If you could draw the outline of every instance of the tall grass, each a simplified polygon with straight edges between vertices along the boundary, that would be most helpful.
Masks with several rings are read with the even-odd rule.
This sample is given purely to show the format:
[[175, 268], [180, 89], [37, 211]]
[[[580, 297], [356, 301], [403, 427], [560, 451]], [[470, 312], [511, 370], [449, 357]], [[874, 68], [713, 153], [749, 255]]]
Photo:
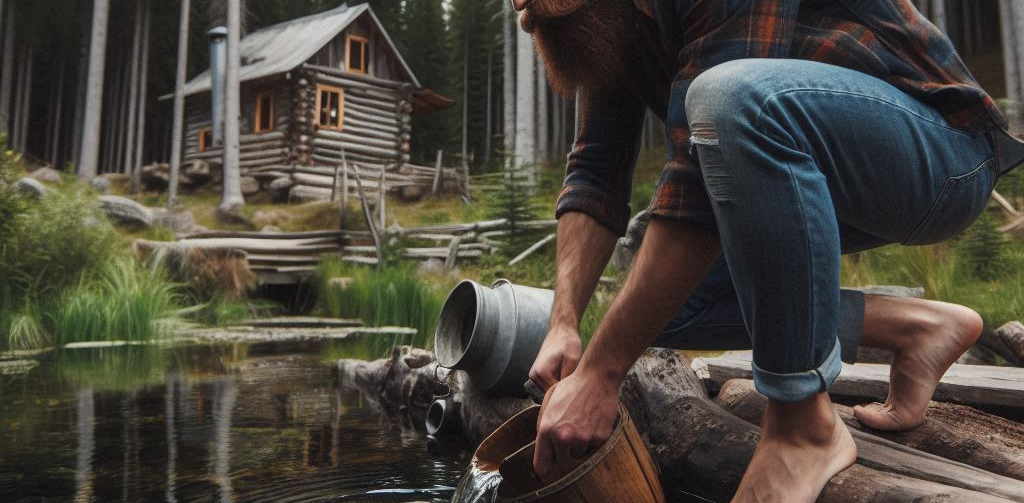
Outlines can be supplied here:
[[[421, 277], [412, 264], [376, 269], [346, 264], [336, 257], [323, 260], [317, 272], [319, 309], [327, 316], [360, 319], [366, 324], [374, 326], [399, 326], [415, 328], [418, 334], [410, 343], [419, 347], [432, 348], [432, 338], [436, 323], [447, 294], [455, 280]], [[335, 278], [349, 278], [344, 286], [330, 280]]]
[[70, 342], [115, 340], [140, 341], [157, 339], [165, 334], [159, 321], [170, 315], [178, 305], [180, 300], [172, 283], [168, 282], [160, 272], [148, 269], [130, 259], [123, 258], [110, 261], [95, 279], [83, 282], [69, 294], [52, 315], [52, 330], [55, 344], [62, 345]]

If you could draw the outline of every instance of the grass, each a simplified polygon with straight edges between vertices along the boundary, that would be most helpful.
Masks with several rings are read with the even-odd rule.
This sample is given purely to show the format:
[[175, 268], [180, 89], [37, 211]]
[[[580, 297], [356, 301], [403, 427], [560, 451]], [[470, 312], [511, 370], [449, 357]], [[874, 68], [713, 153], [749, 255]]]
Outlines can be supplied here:
[[[413, 265], [405, 264], [379, 269], [345, 264], [337, 256], [322, 261], [317, 272], [319, 310], [326, 316], [359, 319], [371, 326], [398, 326], [415, 328], [418, 334], [411, 343], [419, 347], [430, 348], [437, 319], [454, 279], [424, 276], [419, 274]], [[331, 281], [336, 278], [349, 278], [345, 287]]]
[[117, 259], [110, 262], [95, 280], [85, 281], [68, 295], [52, 315], [52, 332], [55, 344], [62, 345], [72, 342], [117, 340], [136, 341], [154, 340], [166, 335], [160, 321], [168, 316], [178, 307], [181, 300], [173, 284], [167, 281], [161, 273], [146, 268], [130, 259]]

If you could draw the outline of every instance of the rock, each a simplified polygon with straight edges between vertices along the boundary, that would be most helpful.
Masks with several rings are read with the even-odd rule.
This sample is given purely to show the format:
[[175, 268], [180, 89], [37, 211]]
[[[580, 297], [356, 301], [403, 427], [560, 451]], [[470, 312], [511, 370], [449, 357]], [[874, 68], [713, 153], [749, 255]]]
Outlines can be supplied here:
[[275, 179], [269, 184], [268, 188], [271, 190], [286, 190], [290, 188], [294, 185], [293, 179], [289, 177], [283, 177]]
[[200, 160], [196, 160], [186, 166], [183, 170], [183, 175], [190, 181], [189, 185], [194, 186], [202, 185], [210, 181], [212, 177], [212, 171], [209, 164], [207, 162]]
[[15, 182], [15, 185], [19, 190], [30, 197], [37, 198], [42, 197], [48, 191], [47, 187], [35, 178], [24, 177]]
[[252, 222], [258, 226], [278, 226], [292, 220], [291, 215], [286, 212], [279, 210], [257, 210], [252, 217]]
[[263, 233], [267, 233], [271, 234], [276, 233], [281, 233], [283, 232], [281, 228], [273, 225], [267, 225], [262, 228], [260, 232]]
[[[170, 178], [170, 164], [159, 163], [145, 166], [141, 169], [141, 181], [144, 187], [148, 190], [164, 190], [168, 187]], [[180, 177], [179, 183], [187, 185], [187, 177]]]
[[96, 177], [96, 179], [104, 179], [109, 186], [109, 190], [116, 190], [124, 192], [131, 190], [132, 184], [132, 180], [129, 175], [121, 173], [105, 173]]
[[97, 177], [92, 179], [89, 183], [91, 187], [101, 194], [105, 194], [109, 192], [111, 187], [111, 184], [109, 179], [101, 177]]
[[855, 289], [869, 295], [918, 298], [923, 298], [926, 292], [924, 287], [889, 286], [882, 286], [870, 285], [868, 286]]
[[154, 223], [167, 228], [178, 234], [193, 232], [195, 225], [194, 217], [191, 211], [182, 209], [170, 211], [163, 209], [154, 210]]
[[977, 343], [976, 346], [988, 351], [1004, 359], [1012, 365], [1020, 367], [1024, 365], [1024, 323], [1017, 321], [1007, 323], [990, 333], [983, 334]]
[[60, 172], [50, 167], [42, 167], [32, 172], [29, 176], [31, 178], [41, 182], [53, 184], [59, 184], [63, 183], [63, 178]]
[[257, 179], [248, 176], [244, 176], [239, 179], [241, 191], [244, 196], [250, 196], [260, 192], [260, 185]]
[[154, 215], [152, 210], [130, 199], [118, 196], [108, 195], [104, 195], [99, 198], [102, 208], [109, 218], [116, 224], [124, 227], [136, 229], [147, 228], [153, 225], [154, 221]]
[[619, 271], [624, 272], [628, 271], [643, 240], [651, 215], [648, 211], [644, 210], [632, 218], [629, 223], [626, 235], [619, 239], [612, 257], [612, 262]]
[[415, 202], [421, 200], [428, 192], [428, 187], [421, 185], [408, 185], [400, 188], [399, 193], [400, 199], [405, 202]]

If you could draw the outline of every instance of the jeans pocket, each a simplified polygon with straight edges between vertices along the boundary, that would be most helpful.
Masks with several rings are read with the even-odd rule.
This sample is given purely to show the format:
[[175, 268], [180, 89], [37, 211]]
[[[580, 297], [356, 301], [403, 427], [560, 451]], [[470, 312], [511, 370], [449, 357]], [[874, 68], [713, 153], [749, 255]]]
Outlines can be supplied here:
[[996, 172], [997, 164], [996, 159], [989, 159], [974, 170], [966, 174], [948, 178], [924, 220], [919, 224], [903, 244], [910, 246], [934, 244], [953, 238], [967, 229], [981, 214], [987, 205], [998, 176]]

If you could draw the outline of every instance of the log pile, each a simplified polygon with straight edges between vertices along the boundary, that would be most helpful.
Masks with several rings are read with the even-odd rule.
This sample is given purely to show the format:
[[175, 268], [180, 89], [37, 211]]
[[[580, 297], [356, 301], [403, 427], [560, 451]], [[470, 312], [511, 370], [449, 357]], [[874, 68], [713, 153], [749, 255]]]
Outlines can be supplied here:
[[[375, 205], [380, 196], [382, 175], [384, 182], [383, 192], [407, 200], [418, 199], [431, 192], [435, 177], [440, 179], [440, 192], [447, 194], [465, 194], [468, 189], [468, 179], [461, 168], [433, 167], [420, 166], [408, 163], [404, 164], [400, 170], [394, 165], [359, 163], [349, 163], [342, 165], [340, 159], [333, 165], [302, 166], [298, 165], [272, 165], [249, 170], [246, 174], [260, 181], [262, 189], [276, 192], [281, 190], [278, 199], [294, 202], [330, 201], [346, 198], [356, 199], [361, 198], [356, 188], [355, 177], [360, 177], [366, 194]], [[342, 133], [327, 132], [332, 135]]]
[[[1024, 454], [1024, 427], [962, 406], [933, 405], [921, 432], [882, 437], [856, 431], [859, 453], [858, 463], [833, 478], [817, 501], [824, 503], [894, 503], [915, 502], [974, 503], [1024, 501], [1024, 483], [1020, 479]], [[746, 383], [729, 383], [719, 400], [727, 409], [710, 400], [705, 384], [692, 370], [690, 362], [675, 351], [650, 351], [636, 363], [623, 385], [620, 396], [636, 422], [662, 474], [661, 479], [670, 502], [698, 501], [692, 495], [711, 501], [728, 501], [737, 487], [758, 439], [758, 427], [750, 423], [761, 415]], [[411, 394], [403, 390], [436, 388], [434, 373], [436, 364], [422, 357], [408, 359], [398, 352], [389, 359], [370, 363], [345, 360], [337, 362], [341, 383], [357, 388], [392, 411], [400, 411]], [[528, 405], [522, 400], [485, 398], [475, 391], [460, 371], [448, 377], [442, 370], [441, 377], [446, 380], [460, 405], [464, 431], [468, 439], [479, 440], [512, 414]], [[938, 435], [954, 437], [945, 444], [929, 437]], [[421, 406], [404, 408], [412, 415], [422, 410]], [[405, 422], [420, 423], [423, 417], [405, 418]], [[969, 441], [982, 437], [976, 445]]]

